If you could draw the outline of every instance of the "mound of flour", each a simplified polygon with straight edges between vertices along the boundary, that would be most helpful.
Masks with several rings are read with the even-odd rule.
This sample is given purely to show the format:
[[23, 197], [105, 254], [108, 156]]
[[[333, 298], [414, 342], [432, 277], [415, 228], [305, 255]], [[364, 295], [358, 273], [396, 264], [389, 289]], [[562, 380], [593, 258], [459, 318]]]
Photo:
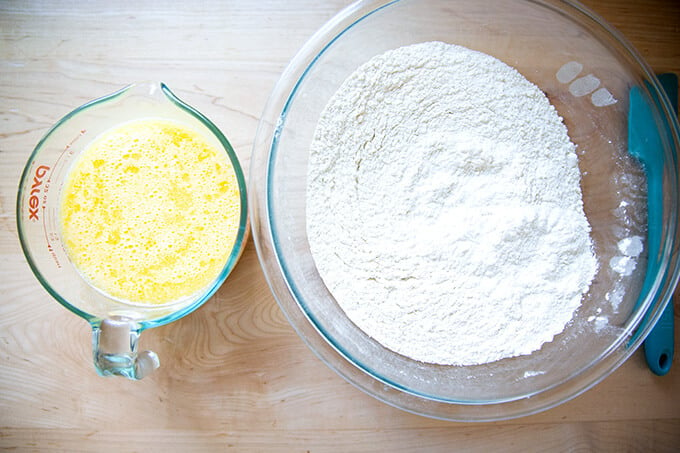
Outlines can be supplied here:
[[309, 246], [320, 276], [349, 318], [363, 331], [389, 349], [422, 362], [452, 365], [475, 365], [534, 352], [565, 329], [595, 275], [597, 264], [592, 248], [589, 224], [584, 214], [575, 147], [554, 107], [540, 90], [512, 68], [493, 57], [458, 46], [431, 42], [402, 47], [375, 57], [356, 70], [331, 98], [319, 121], [311, 147], [307, 186], [306, 215]]

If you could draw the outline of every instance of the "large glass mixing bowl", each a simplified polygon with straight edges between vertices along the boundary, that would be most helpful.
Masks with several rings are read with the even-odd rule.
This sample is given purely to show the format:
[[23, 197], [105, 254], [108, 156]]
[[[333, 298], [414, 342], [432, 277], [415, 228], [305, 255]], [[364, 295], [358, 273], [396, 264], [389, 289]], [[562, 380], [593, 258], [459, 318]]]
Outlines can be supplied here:
[[[656, 77], [622, 36], [589, 11], [575, 2], [507, 0], [401, 0], [358, 2], [343, 10], [308, 41], [284, 72], [267, 105], [258, 130], [251, 163], [250, 200], [253, 231], [259, 258], [276, 300], [299, 335], [326, 364], [357, 387], [384, 402], [414, 413], [450, 420], [497, 420], [535, 413], [569, 400], [602, 380], [626, 360], [642, 342], [670, 300], [678, 278], [677, 244], [678, 186], [678, 123]], [[561, 115], [577, 148], [586, 215], [591, 223], [599, 270], [592, 287], [563, 333], [533, 354], [475, 366], [441, 366], [418, 362], [388, 350], [358, 329], [347, 317], [322, 282], [310, 254], [305, 225], [305, 194], [309, 148], [319, 116], [332, 94], [352, 71], [375, 55], [400, 46], [434, 40], [460, 45], [486, 53], [514, 67], [544, 92]], [[654, 200], [648, 199], [646, 170], [628, 149], [630, 92], [634, 86], [640, 94], [659, 144], [653, 151], [661, 166], [653, 177], [658, 190]], [[622, 256], [622, 242], [642, 237], [645, 250], [638, 256]], [[647, 205], [654, 207], [659, 241], [647, 241]], [[631, 124], [631, 131], [644, 135], [651, 132]]]

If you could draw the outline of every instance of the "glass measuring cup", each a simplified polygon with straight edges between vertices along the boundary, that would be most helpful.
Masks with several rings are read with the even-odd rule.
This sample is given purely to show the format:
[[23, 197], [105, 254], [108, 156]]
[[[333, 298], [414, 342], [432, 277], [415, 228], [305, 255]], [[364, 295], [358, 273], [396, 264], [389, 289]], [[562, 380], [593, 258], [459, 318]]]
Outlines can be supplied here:
[[[48, 131], [31, 154], [20, 180], [17, 201], [17, 222], [20, 241], [29, 265], [43, 287], [62, 305], [88, 322], [93, 329], [93, 357], [96, 370], [101, 376], [117, 375], [139, 380], [161, 364], [153, 351], [137, 351], [138, 339], [143, 330], [172, 322], [192, 312], [210, 298], [228, 276], [238, 260], [246, 243], [248, 228], [246, 188], [244, 176], [236, 155], [228, 141], [212, 122], [200, 113], [177, 98], [164, 83], [137, 83], [83, 105], [67, 115]], [[217, 277], [197, 293], [165, 304], [135, 304], [117, 299], [92, 286], [70, 260], [63, 243], [59, 219], [60, 200], [66, 178], [72, 165], [95, 138], [113, 127], [132, 120], [146, 118], [174, 121], [185, 125], [197, 132], [218, 150], [224, 150], [233, 167], [238, 185], [240, 201], [239, 226], [235, 242], [226, 262]]]

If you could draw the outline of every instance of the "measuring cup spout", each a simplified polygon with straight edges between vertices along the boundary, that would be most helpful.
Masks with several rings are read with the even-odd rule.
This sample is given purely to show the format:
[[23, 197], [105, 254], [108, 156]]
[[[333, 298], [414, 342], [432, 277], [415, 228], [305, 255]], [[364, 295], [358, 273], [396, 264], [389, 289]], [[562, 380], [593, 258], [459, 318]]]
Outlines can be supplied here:
[[138, 324], [133, 320], [123, 317], [113, 317], [93, 324], [93, 354], [94, 362], [97, 372], [103, 376], [110, 376], [114, 375], [121, 376], [134, 380], [141, 379], [151, 373], [161, 365], [158, 356], [153, 351], [145, 351], [137, 352], [137, 345], [141, 330]]

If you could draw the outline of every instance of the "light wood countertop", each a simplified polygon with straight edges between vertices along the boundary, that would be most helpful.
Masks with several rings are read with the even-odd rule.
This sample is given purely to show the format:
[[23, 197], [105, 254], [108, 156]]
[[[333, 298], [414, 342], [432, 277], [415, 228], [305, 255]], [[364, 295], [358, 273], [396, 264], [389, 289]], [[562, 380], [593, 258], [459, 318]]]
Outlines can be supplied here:
[[[37, 282], [20, 250], [15, 219], [16, 188], [23, 166], [34, 146], [55, 121], [86, 101], [114, 91], [132, 81], [155, 80], [165, 81], [179, 96], [211, 118], [229, 138], [246, 170], [259, 117], [276, 80], [297, 50], [326, 21], [350, 2], [346, 0], [313, 1], [298, 0], [166, 2], [139, 2], [3, 0], [0, 4], [0, 439], [1, 449], [80, 451], [382, 451], [671, 451], [680, 449], [680, 363], [665, 377], [655, 377], [646, 367], [640, 350], [603, 382], [570, 402], [533, 416], [502, 422], [480, 424], [444, 422], [406, 413], [371, 398], [332, 372], [306, 347], [283, 316], [268, 288], [251, 239], [237, 268], [211, 301], [180, 321], [144, 332], [141, 346], [157, 351], [163, 364], [153, 375], [139, 382], [96, 376], [91, 360], [91, 334], [88, 325], [55, 302]], [[673, 0], [589, 0], [584, 2], [620, 30], [658, 72], [680, 72], [680, 3]]]

